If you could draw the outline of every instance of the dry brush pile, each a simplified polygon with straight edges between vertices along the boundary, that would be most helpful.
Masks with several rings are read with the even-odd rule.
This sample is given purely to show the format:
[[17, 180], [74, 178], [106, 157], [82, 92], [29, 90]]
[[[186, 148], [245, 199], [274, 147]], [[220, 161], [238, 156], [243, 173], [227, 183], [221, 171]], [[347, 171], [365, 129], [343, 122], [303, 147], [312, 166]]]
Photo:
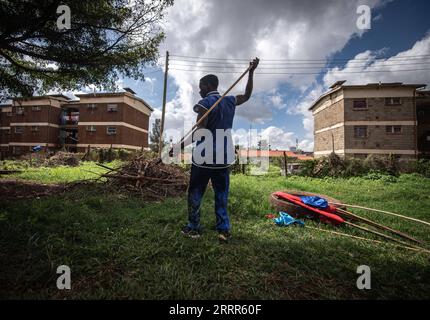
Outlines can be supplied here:
[[176, 197], [181, 195], [186, 192], [188, 185], [188, 176], [183, 169], [175, 165], [170, 165], [162, 163], [160, 159], [145, 159], [144, 156], [139, 156], [116, 169], [109, 168], [101, 164], [98, 165], [110, 170], [101, 176], [107, 179], [107, 184], [118, 190], [122, 190], [135, 195], [139, 195], [144, 198], [161, 199], [168, 197]]

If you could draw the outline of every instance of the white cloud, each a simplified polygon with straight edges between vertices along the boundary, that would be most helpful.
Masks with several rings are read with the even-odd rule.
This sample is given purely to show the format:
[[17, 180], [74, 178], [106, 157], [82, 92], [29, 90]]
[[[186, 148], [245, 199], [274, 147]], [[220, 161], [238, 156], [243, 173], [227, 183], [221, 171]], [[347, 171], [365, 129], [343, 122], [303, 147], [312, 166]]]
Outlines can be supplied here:
[[[324, 59], [342, 49], [352, 36], [363, 32], [356, 28], [355, 22], [357, 18], [356, 9], [361, 1], [345, 1], [341, 0], [325, 1], [313, 1], [309, 0], [295, 1], [277, 0], [279, 1], [255, 0], [251, 2], [242, 0], [208, 0], [204, 1], [186, 0], [177, 0], [168, 13], [166, 24], [166, 40], [160, 51], [168, 49], [172, 55], [200, 56], [209, 57], [250, 59], [256, 56], [261, 58], [260, 72], [274, 72], [283, 70], [265, 69], [273, 66], [266, 60], [275, 59]], [[186, 72], [175, 70], [181, 62], [174, 62], [175, 57], [173, 56], [170, 73], [179, 89], [176, 95], [168, 106], [166, 117], [166, 127], [174, 126], [180, 118], [190, 123], [196, 118], [191, 107], [199, 100], [197, 84], [199, 79], [207, 72]], [[254, 92], [265, 94], [271, 92], [283, 83], [288, 83], [294, 87], [302, 89], [307, 87], [315, 81], [315, 76], [273, 75], [255, 74]], [[238, 115], [244, 117], [253, 122], [266, 123], [272, 119], [270, 108], [280, 108], [285, 107], [276, 95], [269, 104], [261, 98], [253, 96], [249, 102], [246, 111], [239, 111]], [[239, 74], [218, 73], [221, 93], [235, 81]], [[246, 82], [242, 80], [232, 93], [236, 94], [244, 91]], [[381, 0], [369, 0], [367, 5], [374, 7], [380, 4]], [[245, 69], [246, 64], [234, 71]], [[214, 68], [213, 73], [220, 70]], [[188, 66], [183, 68], [192, 69]]]
[[[265, 75], [257, 73], [286, 71], [270, 64], [270, 59], [325, 59], [341, 50], [351, 38], [363, 35], [356, 27], [356, 8], [363, 1], [307, 1], [272, 1], [256, 0], [251, 2], [240, 0], [231, 1], [209, 0], [205, 1], [185, 0], [176, 0], [167, 17], [166, 28], [166, 40], [161, 51], [167, 49], [174, 55], [196, 56], [226, 58], [251, 58], [257, 56], [261, 58], [260, 68], [255, 75], [254, 86], [254, 94], [250, 101], [238, 108], [237, 115], [251, 122], [269, 125], [273, 117], [273, 110], [286, 108], [287, 113], [302, 116], [306, 135], [299, 145], [303, 150], [311, 150], [313, 146], [313, 118], [308, 109], [315, 100], [328, 89], [331, 84], [338, 80], [348, 80], [348, 84], [375, 82], [409, 82], [430, 83], [429, 72], [396, 72], [411, 66], [394, 66], [396, 60], [391, 58], [384, 61], [375, 60], [383, 51], [364, 51], [348, 62], [344, 68], [333, 68], [326, 73], [321, 83], [317, 82], [315, 75]], [[198, 81], [206, 72], [186, 72], [173, 70], [186, 62], [175, 62], [173, 57], [169, 73], [178, 88], [176, 95], [167, 105], [166, 128], [182, 128], [185, 121], [190, 127], [196, 116], [191, 107], [200, 99], [198, 92]], [[286, 148], [295, 144], [294, 133], [270, 125], [263, 133], [271, 137], [273, 147]], [[430, 54], [430, 41], [427, 37], [413, 45], [411, 49], [398, 54], [394, 58], [412, 55]], [[281, 84], [287, 84], [292, 88], [298, 89], [302, 94], [296, 105], [286, 104], [280, 88]], [[220, 69], [212, 69], [220, 77], [220, 91], [223, 92], [236, 78], [239, 74], [217, 73]], [[373, 0], [366, 3], [373, 8], [383, 5], [388, 1], [380, 0]], [[231, 94], [237, 94], [244, 90], [246, 81], [242, 80]], [[367, 73], [383, 65], [390, 73]], [[309, 70], [296, 69], [292, 72], [308, 72]], [[231, 71], [233, 66], [226, 64], [226, 70]], [[417, 64], [416, 69], [426, 67]], [[193, 69], [186, 65], [183, 69]], [[273, 67], [279, 69], [263, 69]], [[351, 71], [359, 72], [351, 75]], [[247, 64], [242, 64], [244, 70]]]
[[276, 94], [269, 96], [269, 98], [273, 106], [278, 109], [282, 109], [286, 107], [286, 105], [284, 102], [282, 95], [278, 93], [274, 93]]
[[[411, 83], [430, 84], [430, 70], [404, 72], [400, 70], [412, 70], [429, 69], [429, 64], [428, 59], [430, 56], [430, 33], [421, 40], [416, 42], [411, 49], [399, 53], [387, 59], [377, 59], [379, 52], [366, 51], [359, 54], [349, 61], [344, 68], [332, 68], [324, 77], [324, 85], [327, 87], [339, 80], [347, 80], [347, 84], [363, 84], [381, 82], [396, 82]], [[386, 72], [371, 72], [373, 71], [388, 71]], [[427, 54], [427, 58], [422, 56]]]
[[272, 150], [273, 149], [287, 149], [291, 146], [295, 145], [295, 134], [292, 132], [286, 132], [282, 129], [274, 126], [269, 126], [268, 128], [264, 129], [261, 133], [261, 138], [265, 140], [270, 144]]
[[[246, 148], [251, 140], [250, 144], [251, 148], [257, 148], [259, 140], [265, 140], [270, 146], [272, 150], [278, 149], [279, 150], [287, 150], [291, 147], [296, 145], [296, 136], [294, 132], [289, 132], [282, 128], [274, 126], [270, 126], [262, 130], [256, 130], [254, 129], [250, 131], [245, 129], [233, 130], [233, 138], [234, 144], [239, 145]], [[313, 142], [310, 140], [304, 139], [306, 140], [299, 141], [299, 149], [306, 151], [313, 151]]]

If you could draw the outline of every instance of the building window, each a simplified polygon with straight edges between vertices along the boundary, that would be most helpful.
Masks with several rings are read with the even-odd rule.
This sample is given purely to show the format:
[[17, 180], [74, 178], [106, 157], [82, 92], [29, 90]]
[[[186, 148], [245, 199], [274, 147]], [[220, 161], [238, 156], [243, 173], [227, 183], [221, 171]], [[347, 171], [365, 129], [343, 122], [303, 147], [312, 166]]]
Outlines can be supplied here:
[[16, 114], [19, 115], [23, 115], [24, 113], [24, 107], [16, 107]]
[[116, 104], [108, 104], [107, 107], [107, 111], [110, 112], [117, 112], [118, 110], [118, 105]]
[[88, 109], [93, 110], [97, 108], [97, 105], [95, 104], [88, 104], [87, 107]]
[[13, 146], [12, 149], [12, 153], [16, 155], [22, 154], [21, 153], [21, 148], [17, 146]]
[[10, 129], [6, 129], [5, 132], [6, 135], [10, 135], [11, 133], [11, 129], [9, 128]]
[[107, 134], [110, 135], [116, 135], [117, 132], [116, 127], [108, 126], [107, 129]]
[[91, 132], [96, 132], [96, 126], [92, 125], [86, 127], [86, 131]]
[[389, 134], [401, 134], [402, 130], [402, 127], [400, 126], [386, 126], [386, 133]]
[[30, 110], [35, 111], [41, 111], [41, 106], [32, 106], [32, 109]]
[[24, 129], [23, 127], [17, 126], [15, 128], [15, 133], [19, 134], [23, 133]]
[[354, 137], [357, 138], [366, 138], [367, 136], [367, 127], [365, 126], [354, 126]]
[[13, 113], [11, 112], [7, 112], [6, 115], [8, 117], [12, 117], [13, 115]]
[[388, 106], [397, 105], [401, 105], [401, 99], [398, 97], [388, 97], [390, 98], [385, 98], [385, 105]]
[[38, 126], [32, 126], [31, 129], [32, 132], [36, 132], [39, 131], [39, 130]]
[[353, 100], [353, 109], [356, 110], [362, 110], [367, 109], [367, 100], [365, 99], [355, 99], [357, 100]]

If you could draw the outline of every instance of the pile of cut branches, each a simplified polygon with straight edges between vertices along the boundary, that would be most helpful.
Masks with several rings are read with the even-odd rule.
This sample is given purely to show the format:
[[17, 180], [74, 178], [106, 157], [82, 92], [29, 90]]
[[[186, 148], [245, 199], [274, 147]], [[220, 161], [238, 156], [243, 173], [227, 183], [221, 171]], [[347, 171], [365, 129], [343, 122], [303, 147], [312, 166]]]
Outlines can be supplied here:
[[44, 164], [45, 166], [54, 167], [63, 165], [64, 166], [78, 166], [80, 162], [79, 155], [75, 153], [63, 152], [59, 151], [61, 152], [58, 152], [52, 156], [45, 160]]
[[181, 195], [187, 190], [188, 182], [188, 175], [180, 167], [173, 165], [163, 164], [160, 159], [146, 159], [141, 156], [128, 162], [124, 165], [116, 169], [110, 168], [101, 164], [98, 165], [110, 170], [101, 176], [107, 178], [107, 183], [111, 186], [119, 190], [123, 190], [136, 195], [140, 195], [144, 198], [149, 198], [161, 200], [167, 197], [176, 197]]

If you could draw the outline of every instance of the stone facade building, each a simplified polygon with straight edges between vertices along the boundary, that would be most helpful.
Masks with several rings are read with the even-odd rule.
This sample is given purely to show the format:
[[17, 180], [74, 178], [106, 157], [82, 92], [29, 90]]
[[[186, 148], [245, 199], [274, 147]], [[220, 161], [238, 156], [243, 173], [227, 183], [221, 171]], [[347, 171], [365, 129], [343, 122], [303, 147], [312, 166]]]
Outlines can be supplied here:
[[417, 103], [416, 101], [417, 109], [417, 135], [418, 141], [417, 141], [419, 156], [425, 158], [430, 158], [430, 91], [417, 91]]
[[149, 118], [153, 109], [143, 100], [138, 97], [130, 90], [130, 92], [82, 94], [76, 95], [80, 100], [74, 100], [62, 95], [50, 95], [27, 98], [12, 99], [12, 103], [0, 106], [0, 149], [2, 157], [24, 154], [38, 146], [42, 149], [61, 149], [73, 152], [84, 152], [88, 146], [98, 148], [110, 148], [139, 149], [148, 147], [148, 134]]
[[344, 85], [345, 81], [339, 81], [330, 87], [330, 91], [322, 95], [309, 109], [312, 113], [314, 118], [314, 157], [325, 156], [333, 152], [341, 156], [364, 157], [371, 154], [384, 155], [392, 154], [399, 158], [416, 158], [422, 150], [418, 150], [417, 103], [417, 89], [426, 86], [419, 84], [385, 83], [361, 85]]

